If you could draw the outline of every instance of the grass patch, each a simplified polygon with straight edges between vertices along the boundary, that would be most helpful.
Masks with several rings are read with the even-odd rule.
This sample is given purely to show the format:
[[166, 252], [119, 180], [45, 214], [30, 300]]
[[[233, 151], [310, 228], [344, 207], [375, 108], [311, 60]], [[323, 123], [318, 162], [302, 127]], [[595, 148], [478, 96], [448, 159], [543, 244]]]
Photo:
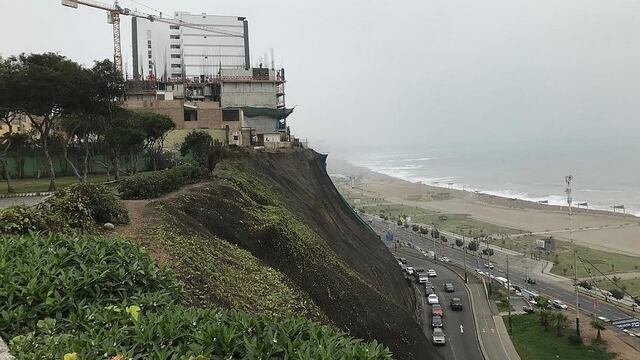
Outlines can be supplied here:
[[[587, 260], [601, 272], [607, 274], [618, 272], [635, 272], [640, 271], [640, 258], [616, 253], [589, 248], [582, 246], [577, 246], [577, 256]], [[554, 265], [551, 271], [552, 273], [565, 276], [573, 274], [574, 255], [569, 246], [569, 242], [559, 242], [557, 257], [553, 254], [549, 256], [549, 261], [554, 261]], [[589, 263], [585, 262], [584, 265], [578, 260], [578, 277], [583, 277], [590, 276], [586, 269], [590, 269], [592, 275], [599, 275], [599, 272], [594, 269]]]
[[[34, 178], [18, 179], [13, 179], [13, 184], [15, 193], [47, 192], [49, 188], [49, 177], [43, 177], [39, 179]], [[67, 176], [65, 177], [56, 177], [56, 183], [59, 190], [73, 184], [79, 183], [78, 178], [74, 176]], [[87, 176], [88, 182], [95, 183], [100, 183], [105, 182], [108, 180], [105, 174], [92, 174]], [[6, 180], [3, 180], [0, 189], [0, 194], [7, 194]]]
[[529, 315], [516, 315], [512, 316], [512, 323], [513, 331], [511, 335], [514, 345], [522, 360], [582, 360], [586, 359], [593, 360], [606, 360], [613, 359], [614, 355], [607, 352], [604, 348], [596, 346], [574, 345], [569, 343], [568, 336], [558, 337], [554, 330], [545, 331], [540, 324], [540, 317], [536, 314]]
[[620, 286], [624, 287], [628, 293], [634, 296], [640, 297], [640, 276], [639, 278], [631, 279], [619, 280], [617, 283], [617, 287], [612, 281], [604, 280], [596, 280], [596, 286], [601, 289], [610, 290], [616, 288]]

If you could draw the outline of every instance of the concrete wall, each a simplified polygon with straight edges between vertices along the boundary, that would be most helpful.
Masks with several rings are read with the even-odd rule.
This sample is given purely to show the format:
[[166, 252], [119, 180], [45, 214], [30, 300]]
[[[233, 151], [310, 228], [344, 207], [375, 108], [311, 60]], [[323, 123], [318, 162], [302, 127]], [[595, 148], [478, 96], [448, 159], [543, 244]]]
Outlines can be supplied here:
[[269, 117], [264, 116], [252, 117], [248, 117], [244, 116], [244, 127], [249, 127], [256, 130], [256, 133], [259, 134], [276, 133], [277, 120]]
[[197, 107], [197, 121], [184, 121], [184, 109], [182, 100], [163, 100], [147, 101], [131, 100], [124, 103], [124, 108], [134, 111], [141, 111], [152, 112], [169, 116], [176, 125], [176, 129], [195, 129], [199, 128], [206, 129], [220, 129], [225, 127], [222, 124], [222, 110], [217, 102], [210, 101], [194, 103]]
[[276, 83], [267, 81], [259, 82], [227, 82], [223, 81], [221, 89], [221, 103], [222, 107], [245, 107], [243, 106], [277, 108], [277, 90]]

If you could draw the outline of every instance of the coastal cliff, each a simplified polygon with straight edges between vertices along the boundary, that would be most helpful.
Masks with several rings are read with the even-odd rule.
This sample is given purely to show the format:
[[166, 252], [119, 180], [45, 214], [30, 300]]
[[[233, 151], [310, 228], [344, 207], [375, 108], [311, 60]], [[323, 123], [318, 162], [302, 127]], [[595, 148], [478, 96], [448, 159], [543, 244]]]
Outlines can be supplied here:
[[312, 150], [296, 149], [277, 153], [258, 152], [251, 150], [232, 150], [216, 167], [211, 180], [190, 187], [169, 197], [145, 203], [130, 202], [128, 206], [141, 220], [125, 232], [144, 243], [157, 260], [171, 267], [186, 286], [186, 301], [200, 307], [215, 307], [240, 310], [255, 314], [298, 315], [334, 326], [356, 337], [380, 342], [389, 348], [396, 359], [439, 358], [415, 319], [415, 294], [401, 274], [393, 256], [375, 235], [353, 212], [337, 191], [326, 172], [323, 159]]

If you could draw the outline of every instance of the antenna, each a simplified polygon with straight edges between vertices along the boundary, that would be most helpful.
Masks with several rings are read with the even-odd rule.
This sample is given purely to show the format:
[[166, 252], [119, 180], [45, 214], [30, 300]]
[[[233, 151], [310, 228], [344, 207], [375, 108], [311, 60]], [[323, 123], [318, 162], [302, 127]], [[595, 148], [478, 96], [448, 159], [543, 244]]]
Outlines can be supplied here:
[[576, 297], [576, 301], [575, 305], [576, 311], [576, 335], [579, 340], [580, 338], [580, 332], [579, 309], [579, 295], [577, 287], [577, 252], [575, 244], [572, 235], [573, 229], [572, 206], [572, 192], [571, 183], [573, 179], [572, 175], [565, 176], [565, 180], [567, 187], [565, 191], [567, 195], [567, 200], [569, 220], [569, 234], [570, 242], [573, 248], [574, 258], [574, 289]]

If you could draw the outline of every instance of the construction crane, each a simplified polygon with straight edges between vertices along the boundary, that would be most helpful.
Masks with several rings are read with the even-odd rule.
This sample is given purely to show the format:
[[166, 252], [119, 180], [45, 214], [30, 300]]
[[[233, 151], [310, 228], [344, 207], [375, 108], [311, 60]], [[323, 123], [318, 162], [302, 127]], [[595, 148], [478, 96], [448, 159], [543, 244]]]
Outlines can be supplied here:
[[152, 21], [157, 21], [171, 25], [175, 25], [203, 31], [235, 37], [244, 37], [244, 34], [237, 33], [189, 23], [176, 19], [164, 18], [130, 9], [119, 6], [118, 0], [115, 0], [113, 5], [91, 0], [62, 0], [62, 5], [76, 9], [81, 5], [106, 11], [108, 15], [108, 23], [113, 25], [114, 55], [114, 64], [116, 69], [123, 73], [122, 50], [121, 46], [120, 25], [120, 15], [143, 18]]

